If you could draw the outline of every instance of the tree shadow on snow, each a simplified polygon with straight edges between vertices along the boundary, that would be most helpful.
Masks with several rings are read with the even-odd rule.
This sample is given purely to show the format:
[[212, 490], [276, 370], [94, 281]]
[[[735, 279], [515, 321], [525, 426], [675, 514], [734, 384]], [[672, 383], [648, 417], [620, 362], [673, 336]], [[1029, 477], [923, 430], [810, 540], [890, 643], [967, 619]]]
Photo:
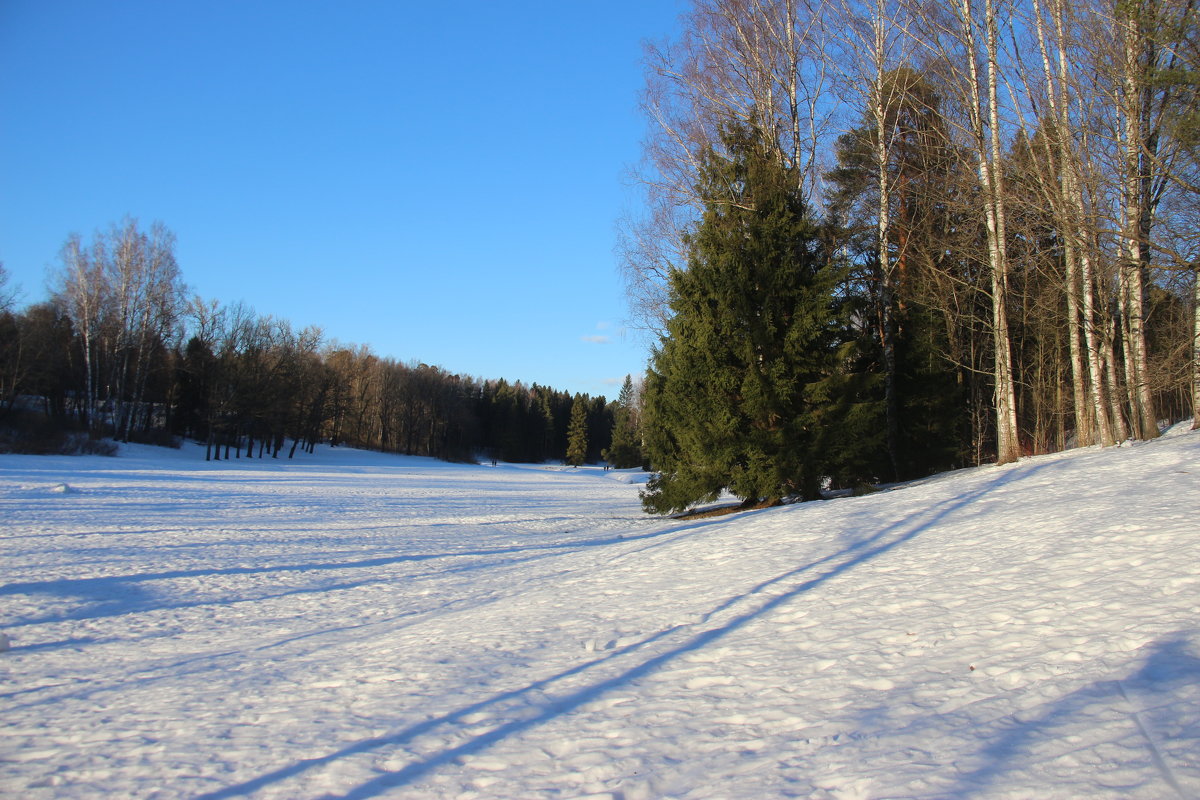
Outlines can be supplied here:
[[[715, 522], [669, 528], [644, 533], [617, 535], [587, 540], [543, 543], [431, 553], [396, 555], [348, 561], [315, 562], [266, 566], [183, 569], [105, 576], [17, 582], [0, 585], [0, 596], [41, 594], [64, 599], [75, 599], [87, 605], [64, 614], [49, 614], [38, 617], [9, 620], [10, 625], [28, 625], [67, 620], [84, 620], [109, 617], [144, 611], [187, 608], [215, 603], [236, 602], [236, 598], [217, 598], [179, 603], [163, 602], [162, 598], [141, 585], [164, 580], [332, 571], [385, 567], [398, 564], [467, 558], [529, 554], [522, 562], [566, 555], [586, 549], [650, 539], [667, 539], [671, 541], [694, 534]], [[489, 562], [481, 564], [467, 564], [446, 569], [448, 573], [486, 569], [497, 564]], [[324, 591], [334, 587], [323, 585], [311, 589], [285, 592], [289, 594], [307, 591]], [[257, 595], [246, 599], [259, 600], [264, 598]], [[504, 561], [506, 565], [520, 562]]]
[[[1129, 717], [1132, 724], [1114, 732], [1114, 737], [1140, 739], [1146, 759], [1165, 785], [1158, 787], [1163, 797], [1191, 798], [1195, 795], [1182, 786], [1169, 758], [1165, 757], [1154, 729], [1164, 727], [1163, 721], [1169, 718], [1171, 727], [1190, 731], [1189, 741], [1200, 740], [1200, 727], [1194, 706], [1181, 705], [1171, 697], [1182, 687], [1200, 684], [1200, 659], [1194, 655], [1186, 634], [1180, 633], [1148, 644], [1149, 654], [1126, 677], [1095, 681], [1050, 703], [1034, 718], [1009, 719], [1005, 724], [1007, 730], [981, 751], [982, 763], [978, 768], [960, 777], [956, 788], [948, 796], [965, 797], [986, 791], [1005, 774], [1024, 765], [1032, 749], [1040, 741], [1060, 740], [1068, 727], [1098, 731], [1101, 726], [1089, 722], [1089, 716], [1096, 708], [1105, 713], [1117, 708]], [[1148, 724], [1147, 718], [1151, 713], [1164, 718], [1156, 725]], [[1193, 791], [1199, 778], [1192, 762], [1191, 787]], [[1081, 748], [1075, 744], [1071, 749], [1076, 752]], [[1121, 764], [1110, 764], [1114, 770]]]
[[[604, 655], [518, 689], [507, 691], [395, 732], [358, 741], [321, 757], [301, 760], [255, 778], [199, 796], [198, 800], [218, 800], [247, 795], [266, 787], [348, 757], [401, 746], [440, 728], [446, 736], [471, 715], [491, 711], [515, 717], [488, 731], [476, 734], [460, 733], [461, 742], [365, 782], [332, 799], [357, 800], [374, 797], [390, 789], [414, 783], [444, 765], [570, 713], [613, 690], [651, 674], [684, 655], [700, 650], [831, 580], [911, 540], [989, 492], [1014, 481], [1024, 479], [1041, 469], [1038, 464], [1022, 469], [1008, 469], [972, 491], [951, 497], [888, 525], [837, 552], [763, 581], [744, 593], [722, 600], [694, 623], [674, 625], [634, 643], [611, 650]], [[599, 673], [587, 685], [547, 696], [557, 684], [605, 666], [619, 670], [607, 677]], [[641, 660], [629, 667], [618, 663], [655, 645], [663, 647], [659, 652], [640, 654]], [[726, 610], [761, 601], [723, 621], [711, 623]], [[756, 597], [770, 588], [774, 593], [765, 599]], [[712, 522], [701, 522], [694, 527], [706, 526]]]

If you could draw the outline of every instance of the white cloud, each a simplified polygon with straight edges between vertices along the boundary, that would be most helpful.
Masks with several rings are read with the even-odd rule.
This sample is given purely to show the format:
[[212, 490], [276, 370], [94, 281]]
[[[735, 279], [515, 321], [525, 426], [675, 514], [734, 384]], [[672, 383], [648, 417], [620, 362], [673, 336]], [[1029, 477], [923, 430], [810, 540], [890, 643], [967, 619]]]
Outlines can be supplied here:
[[587, 342], [601, 344], [606, 344], [610, 342], [610, 337], [602, 335], [587, 335], [581, 337], [581, 340]]

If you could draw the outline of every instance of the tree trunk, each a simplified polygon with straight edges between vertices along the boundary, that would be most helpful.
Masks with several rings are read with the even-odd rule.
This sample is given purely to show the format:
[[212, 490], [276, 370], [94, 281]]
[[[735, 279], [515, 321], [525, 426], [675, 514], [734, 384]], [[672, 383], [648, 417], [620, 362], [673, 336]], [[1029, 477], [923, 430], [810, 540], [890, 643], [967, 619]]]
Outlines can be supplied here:
[[1106, 447], [1116, 443], [1118, 438], [1114, 430], [1114, 422], [1105, 401], [1104, 380], [1102, 352], [1103, 338], [1097, 331], [1095, 302], [1095, 284], [1092, 272], [1092, 261], [1086, 250], [1081, 253], [1080, 261], [1083, 325], [1083, 332], [1086, 346], [1088, 373], [1093, 417], [1098, 426], [1101, 445]]
[[1010, 463], [1019, 459], [1020, 451], [1016, 413], [1015, 387], [1008, 320], [1008, 271], [1003, 178], [1000, 168], [1002, 161], [999, 118], [998, 83], [998, 34], [994, 0], [985, 0], [984, 11], [986, 74], [986, 103], [988, 118], [985, 124], [980, 109], [981, 96], [976, 63], [978, 52], [974, 34], [971, 0], [961, 0], [972, 96], [975, 101], [971, 112], [978, 153], [979, 169], [984, 196], [992, 295], [995, 394], [994, 401], [997, 435], [997, 464]]
[[1192, 359], [1193, 379], [1192, 384], [1193, 430], [1200, 430], [1200, 262], [1194, 266], [1194, 276], [1193, 299], [1194, 309], [1192, 351]]
[[881, 279], [879, 300], [881, 348], [884, 372], [885, 426], [886, 445], [894, 480], [900, 480], [898, 405], [896, 387], [896, 372], [894, 305], [895, 301], [894, 276], [890, 245], [890, 210], [891, 190], [889, 170], [890, 131], [887, 122], [888, 103], [884, 97], [884, 14], [883, 1], [879, 0], [872, 21], [874, 42], [872, 56], [874, 85], [870, 100], [876, 128], [875, 157], [879, 188], [876, 241]]
[[1066, 275], [1067, 326], [1071, 364], [1071, 376], [1077, 447], [1094, 444], [1097, 434], [1104, 445], [1111, 444], [1111, 436], [1098, 391], [1099, 384], [1093, 364], [1093, 342], [1086, 332], [1090, 322], [1090, 259], [1086, 249], [1086, 235], [1083, 230], [1084, 209], [1078, 187], [1078, 157], [1071, 147], [1071, 122], [1069, 117], [1070, 87], [1064, 6], [1064, 0], [1053, 0], [1056, 64], [1052, 64], [1041, 6], [1038, 0], [1033, 0], [1036, 34], [1041, 55], [1053, 133], [1053, 157], [1049, 162], [1058, 164], [1059, 178], [1054, 205], [1063, 240]]
[[1148, 38], [1143, 30], [1138, 8], [1128, 8], [1121, 22], [1124, 50], [1122, 93], [1120, 109], [1123, 119], [1123, 144], [1124, 150], [1122, 202], [1125, 256], [1120, 269], [1120, 293], [1123, 309], [1123, 347], [1133, 433], [1136, 439], [1151, 439], [1158, 436], [1157, 422], [1148, 380], [1144, 317], [1145, 293], [1145, 273], [1149, 266], [1149, 198], [1148, 187], [1149, 155], [1143, 151], [1149, 136], [1147, 113], [1147, 57]]
[[1082, 335], [1078, 296], [1079, 274], [1078, 255], [1068, 235], [1064, 240], [1064, 257], [1066, 264], [1066, 292], [1068, 323], [1067, 330], [1070, 358], [1072, 394], [1077, 446], [1085, 447], [1095, 443], [1096, 422], [1092, 417], [1081, 342]]
[[1128, 439], [1130, 435], [1125, 419], [1123, 391], [1116, 369], [1117, 348], [1116, 341], [1117, 319], [1110, 314], [1106, 320], [1106, 339], [1104, 345], [1104, 368], [1108, 389], [1107, 394], [1112, 415], [1114, 435], [1118, 442], [1122, 442]]

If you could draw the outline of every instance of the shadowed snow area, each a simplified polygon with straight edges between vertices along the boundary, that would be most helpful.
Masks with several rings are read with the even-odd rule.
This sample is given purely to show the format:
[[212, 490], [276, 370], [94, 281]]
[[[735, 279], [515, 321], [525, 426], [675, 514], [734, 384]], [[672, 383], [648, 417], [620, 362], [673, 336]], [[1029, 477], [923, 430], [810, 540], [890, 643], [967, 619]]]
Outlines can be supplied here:
[[1188, 798], [1200, 793], [1200, 436], [1177, 427], [1159, 441], [1106, 450], [1090, 449], [953, 473], [876, 494], [688, 522], [647, 517], [639, 510], [637, 473], [516, 466], [469, 466], [327, 448], [303, 459], [202, 462], [202, 451], [126, 447], [119, 458], [0, 456], [0, 628], [11, 644], [0, 656], [0, 796], [26, 798], [644, 798]]

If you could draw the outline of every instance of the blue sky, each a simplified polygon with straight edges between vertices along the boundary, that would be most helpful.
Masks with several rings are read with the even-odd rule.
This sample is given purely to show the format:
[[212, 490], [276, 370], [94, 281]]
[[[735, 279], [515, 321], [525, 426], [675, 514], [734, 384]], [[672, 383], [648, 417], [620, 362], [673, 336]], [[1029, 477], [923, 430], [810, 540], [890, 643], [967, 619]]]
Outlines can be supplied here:
[[623, 175], [638, 160], [645, 123], [637, 107], [642, 82], [641, 43], [673, 35], [685, 0], [607, 0], [603, 2], [236, 2], [232, 0], [0, 0], [0, 257], [26, 304], [46, 299], [46, 274], [69, 232], [89, 236], [130, 214], [147, 226], [158, 219], [176, 233], [183, 277], [196, 294], [324, 329], [328, 339], [368, 345], [380, 355], [435, 364], [457, 373], [547, 384], [566, 391], [615, 396], [624, 376], [644, 369], [648, 342], [623, 328], [627, 313], [615, 250], [617, 218], [638, 201]]

